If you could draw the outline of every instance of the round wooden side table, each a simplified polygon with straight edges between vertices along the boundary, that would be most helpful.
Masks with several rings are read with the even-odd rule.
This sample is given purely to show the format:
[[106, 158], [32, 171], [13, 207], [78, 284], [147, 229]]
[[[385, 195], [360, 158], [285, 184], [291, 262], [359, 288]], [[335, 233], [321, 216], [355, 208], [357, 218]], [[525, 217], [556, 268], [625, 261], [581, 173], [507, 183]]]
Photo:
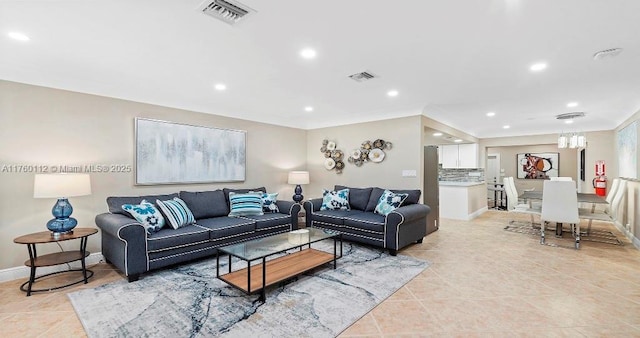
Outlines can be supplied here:
[[[38, 292], [55, 290], [77, 284], [82, 282], [87, 283], [89, 278], [93, 276], [93, 271], [86, 269], [85, 259], [90, 253], [86, 250], [87, 238], [99, 231], [94, 228], [74, 228], [72, 232], [54, 237], [50, 231], [37, 232], [18, 237], [14, 239], [15, 243], [27, 245], [29, 253], [29, 260], [25, 261], [25, 265], [30, 267], [30, 279], [20, 286], [21, 290], [26, 292], [28, 297], [33, 292]], [[81, 271], [84, 279], [57, 287], [42, 289], [32, 289], [33, 285], [37, 280], [51, 275], [70, 272]], [[80, 239], [80, 249], [76, 251], [64, 251], [38, 256], [36, 249], [36, 244], [52, 243], [70, 240]], [[69, 263], [75, 261], [81, 261], [82, 269], [71, 269], [53, 272], [36, 277], [36, 268], [64, 264]], [[28, 286], [25, 290], [26, 284]]]

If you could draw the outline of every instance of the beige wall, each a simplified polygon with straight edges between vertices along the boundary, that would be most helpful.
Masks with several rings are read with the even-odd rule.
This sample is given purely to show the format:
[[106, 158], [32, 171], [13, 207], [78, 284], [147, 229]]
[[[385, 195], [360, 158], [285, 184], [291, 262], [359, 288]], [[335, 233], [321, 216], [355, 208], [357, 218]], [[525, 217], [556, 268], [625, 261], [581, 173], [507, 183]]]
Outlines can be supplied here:
[[[377, 186], [383, 188], [395, 188], [420, 189], [422, 185], [421, 171], [422, 161], [422, 151], [421, 140], [422, 136], [420, 116], [408, 117], [334, 127], [309, 130], [307, 134], [307, 168], [310, 173], [310, 184], [302, 188], [305, 199], [321, 197], [323, 189], [332, 189], [337, 184], [355, 187]], [[325, 159], [320, 150], [323, 138], [337, 143], [337, 149], [343, 150], [347, 156], [353, 149], [359, 148], [362, 143], [367, 140], [373, 141], [378, 138], [393, 142], [393, 149], [386, 151], [386, 158], [380, 163], [366, 162], [360, 168], [347, 162], [342, 174], [336, 174], [335, 170], [327, 171], [323, 165]], [[417, 177], [402, 177], [402, 170], [416, 170]]]
[[[2, 165], [44, 165], [49, 166], [99, 164], [134, 164], [134, 117], [142, 117], [198, 125], [243, 130], [247, 131], [247, 159], [246, 182], [240, 183], [203, 184], [151, 186], [134, 186], [133, 173], [91, 173], [93, 194], [89, 196], [71, 198], [75, 216], [82, 227], [95, 227], [94, 216], [107, 210], [105, 198], [112, 195], [132, 195], [174, 192], [181, 190], [199, 191], [228, 187], [245, 187], [266, 186], [269, 191], [279, 192], [282, 199], [290, 200], [294, 190], [287, 183], [287, 172], [292, 169], [305, 169], [307, 157], [306, 131], [218, 116], [134, 102], [10, 82], [0, 81], [0, 170]], [[0, 269], [21, 266], [28, 257], [26, 246], [12, 243], [13, 238], [28, 233], [47, 230], [45, 224], [50, 218], [54, 199], [33, 199], [33, 173], [10, 173], [5, 171], [0, 174]], [[100, 252], [100, 234], [89, 237], [88, 248], [90, 252]], [[57, 245], [38, 246], [39, 254], [57, 251]], [[79, 241], [61, 243], [67, 249], [77, 249]]]
[[[524, 152], [559, 152], [560, 166], [560, 176], [570, 176], [577, 180], [580, 192], [594, 192], [591, 182], [595, 175], [595, 160], [605, 160], [608, 177], [613, 178], [617, 173], [617, 159], [614, 153], [614, 131], [585, 132], [587, 138], [585, 182], [579, 181], [579, 151], [575, 149], [557, 149], [557, 134], [534, 135], [530, 136], [494, 138], [480, 139], [480, 163], [482, 167], [486, 167], [486, 157], [488, 153], [501, 153], [501, 165], [505, 170], [505, 176], [516, 176], [515, 165], [516, 154]], [[530, 180], [516, 180], [517, 190], [535, 187], [537, 189], [542, 189], [542, 181]]]
[[487, 148], [487, 153], [492, 154], [500, 154], [500, 158], [501, 168], [504, 169], [504, 176], [507, 177], [511, 176], [514, 177], [517, 190], [521, 191], [524, 189], [534, 188], [540, 192], [542, 189], [543, 180], [517, 179], [517, 154], [524, 153], [559, 153], [559, 176], [565, 176], [572, 177], [575, 181], [577, 177], [577, 164], [576, 149], [558, 149], [556, 145], [529, 145], [527, 146], [515, 146], [493, 147]]

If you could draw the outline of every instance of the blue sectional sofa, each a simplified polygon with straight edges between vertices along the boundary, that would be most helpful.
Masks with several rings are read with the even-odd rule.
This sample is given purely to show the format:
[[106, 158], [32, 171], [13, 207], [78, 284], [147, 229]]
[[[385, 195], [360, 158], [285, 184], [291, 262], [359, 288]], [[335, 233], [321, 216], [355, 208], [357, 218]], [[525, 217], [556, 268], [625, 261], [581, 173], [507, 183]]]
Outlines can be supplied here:
[[[290, 231], [297, 229], [298, 216], [301, 206], [291, 201], [276, 201], [279, 212], [261, 215], [230, 217], [229, 192], [246, 193], [250, 191], [259, 191], [266, 192], [265, 187], [253, 189], [228, 189], [200, 192], [191, 192], [183, 191], [174, 194], [130, 197], [107, 197], [109, 212], [97, 215], [95, 220], [97, 225], [102, 231], [102, 253], [106, 261], [114, 265], [124, 273], [130, 282], [137, 280], [141, 274], [170, 265], [216, 254], [218, 247], [252, 239]], [[148, 234], [144, 226], [122, 209], [123, 204], [139, 204], [143, 199], [152, 203], [158, 199], [163, 201], [172, 199], [177, 196], [184, 201], [193, 214], [197, 223], [174, 229], [166, 226], [157, 232]]]
[[395, 193], [408, 193], [407, 197], [401, 205], [386, 216], [374, 212], [376, 206], [385, 189], [375, 187], [363, 188], [353, 188], [336, 185], [335, 191], [349, 189], [349, 210], [321, 210], [322, 198], [312, 199], [304, 202], [304, 207], [306, 214], [306, 225], [334, 230], [341, 232], [344, 239], [360, 242], [388, 249], [391, 255], [396, 255], [398, 250], [412, 243], [421, 243], [427, 231], [427, 216], [431, 209], [427, 205], [419, 204], [421, 190], [390, 190]]

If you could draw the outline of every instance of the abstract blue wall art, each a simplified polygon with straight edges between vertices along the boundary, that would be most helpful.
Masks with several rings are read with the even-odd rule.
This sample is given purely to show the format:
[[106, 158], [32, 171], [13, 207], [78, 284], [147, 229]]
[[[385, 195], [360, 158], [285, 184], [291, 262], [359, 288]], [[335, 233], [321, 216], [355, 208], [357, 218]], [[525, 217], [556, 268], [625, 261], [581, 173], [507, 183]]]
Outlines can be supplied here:
[[245, 181], [246, 155], [246, 131], [242, 131], [190, 125], [149, 119], [135, 118], [136, 140], [136, 165], [135, 180], [137, 185], [176, 184], [195, 183], [230, 182]]
[[638, 122], [635, 121], [619, 131], [617, 135], [618, 160], [619, 162], [618, 169], [619, 171], [618, 176], [620, 177], [638, 179], [637, 155], [638, 156], [637, 150], [638, 136]]

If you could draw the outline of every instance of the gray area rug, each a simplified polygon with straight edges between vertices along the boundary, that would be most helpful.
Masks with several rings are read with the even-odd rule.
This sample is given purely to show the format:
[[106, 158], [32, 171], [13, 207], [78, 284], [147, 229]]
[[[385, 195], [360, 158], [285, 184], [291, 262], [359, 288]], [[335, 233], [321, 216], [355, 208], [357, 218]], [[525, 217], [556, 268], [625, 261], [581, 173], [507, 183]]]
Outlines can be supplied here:
[[[429, 263], [411, 257], [400, 255], [394, 257], [378, 249], [345, 242], [343, 257], [338, 260], [338, 266], [335, 271], [330, 264], [324, 265], [284, 285], [267, 288], [266, 303], [257, 301], [258, 295], [248, 296], [216, 278], [215, 258], [200, 261], [146, 274], [137, 282], [129, 283], [125, 280], [71, 293], [68, 296], [89, 337], [332, 337], [336, 336], [428, 267]], [[333, 242], [325, 241], [314, 246], [332, 252]], [[233, 261], [234, 270], [242, 266], [240, 262]], [[225, 265], [221, 265], [221, 271], [226, 271], [226, 258]]]

